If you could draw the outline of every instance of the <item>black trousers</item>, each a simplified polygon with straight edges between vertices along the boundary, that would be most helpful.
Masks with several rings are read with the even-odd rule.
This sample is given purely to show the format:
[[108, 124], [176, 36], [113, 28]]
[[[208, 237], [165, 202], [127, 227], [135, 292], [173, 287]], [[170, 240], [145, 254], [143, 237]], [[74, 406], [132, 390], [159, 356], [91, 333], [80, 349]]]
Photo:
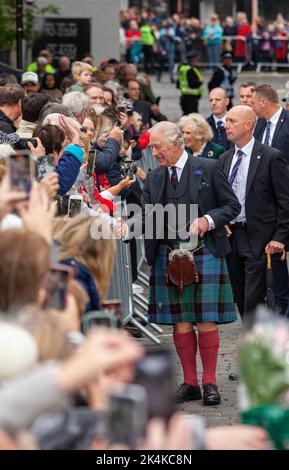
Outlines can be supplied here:
[[186, 95], [182, 95], [180, 99], [180, 104], [184, 115], [187, 115], [191, 113], [198, 113], [198, 108], [200, 96]]
[[241, 316], [247, 315], [253, 312], [257, 305], [264, 303], [266, 294], [266, 254], [260, 258], [256, 258], [253, 253], [250, 246], [247, 230], [246, 228], [233, 229], [232, 235], [229, 239], [232, 247], [232, 251], [227, 257], [227, 262], [230, 280], [234, 296], [236, 302]]
[[288, 307], [289, 297], [289, 282], [288, 269], [286, 260], [282, 263], [280, 254], [272, 255], [272, 265], [273, 285], [273, 289], [275, 297], [275, 303], [278, 310], [280, 314], [285, 315]]
[[155, 69], [154, 60], [154, 53], [153, 46], [144, 45], [143, 48], [144, 67], [145, 73], [154, 73]]

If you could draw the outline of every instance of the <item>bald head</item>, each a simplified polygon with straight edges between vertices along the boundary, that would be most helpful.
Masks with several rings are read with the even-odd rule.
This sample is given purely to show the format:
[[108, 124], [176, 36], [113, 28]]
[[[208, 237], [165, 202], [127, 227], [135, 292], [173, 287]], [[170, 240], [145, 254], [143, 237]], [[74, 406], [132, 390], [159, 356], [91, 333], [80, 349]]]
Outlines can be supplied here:
[[211, 109], [213, 115], [220, 119], [224, 117], [227, 111], [227, 107], [229, 103], [229, 99], [227, 97], [226, 91], [222, 88], [221, 87], [217, 87], [217, 88], [212, 89], [209, 94], [209, 102]]
[[226, 132], [229, 140], [234, 143], [240, 148], [241, 148], [245, 145], [251, 140], [255, 124], [256, 124], [256, 116], [253, 110], [248, 106], [243, 105], [239, 105], [232, 108], [227, 114], [227, 121], [225, 125]]

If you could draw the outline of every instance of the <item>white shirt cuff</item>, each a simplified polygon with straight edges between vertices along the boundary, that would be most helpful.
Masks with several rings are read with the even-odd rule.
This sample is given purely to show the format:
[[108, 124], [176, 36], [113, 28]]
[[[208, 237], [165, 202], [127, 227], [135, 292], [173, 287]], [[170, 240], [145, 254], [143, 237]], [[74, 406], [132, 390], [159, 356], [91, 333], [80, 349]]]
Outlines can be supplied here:
[[113, 201], [115, 197], [109, 190], [105, 190], [101, 192], [100, 191], [100, 195], [104, 198], [108, 200]]
[[208, 231], [210, 231], [214, 229], [215, 228], [215, 224], [213, 220], [210, 215], [207, 214], [203, 216], [207, 219], [209, 226]]

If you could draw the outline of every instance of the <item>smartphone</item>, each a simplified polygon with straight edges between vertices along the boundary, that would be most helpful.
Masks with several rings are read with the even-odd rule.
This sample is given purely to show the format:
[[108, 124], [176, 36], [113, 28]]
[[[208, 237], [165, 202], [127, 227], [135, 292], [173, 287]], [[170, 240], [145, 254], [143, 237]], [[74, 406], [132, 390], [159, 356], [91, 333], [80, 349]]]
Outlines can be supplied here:
[[145, 355], [136, 365], [135, 382], [144, 387], [149, 398], [148, 407], [148, 418], [157, 417], [162, 419], [167, 423], [176, 409], [175, 399], [174, 372], [172, 357], [170, 351], [165, 349], [156, 347], [148, 350]]
[[100, 326], [110, 328], [115, 328], [117, 327], [117, 323], [115, 317], [113, 313], [107, 310], [100, 310], [98, 311], [94, 311], [88, 312], [83, 315], [82, 322], [82, 329], [83, 333], [87, 333], [91, 328]]
[[92, 176], [95, 168], [95, 165], [96, 153], [95, 149], [90, 149], [88, 158], [87, 169], [87, 174], [90, 178]]
[[148, 415], [147, 414], [147, 405], [148, 401], [146, 392], [144, 388], [138, 385], [127, 385], [124, 390], [118, 393], [112, 393], [109, 397], [107, 419], [107, 437], [109, 444], [123, 444], [127, 446], [131, 449], [136, 449], [139, 443], [144, 439], [146, 428]]
[[102, 307], [104, 311], [108, 311], [110, 314], [114, 316], [117, 328], [121, 328], [122, 326], [123, 313], [122, 306], [122, 301], [119, 299], [107, 299], [109, 300], [104, 300], [102, 303]]
[[55, 166], [54, 157], [50, 155], [39, 157], [35, 160], [36, 176], [36, 180], [39, 182], [45, 177], [53, 173], [55, 169]]
[[64, 195], [61, 197], [60, 204], [60, 214], [61, 216], [65, 216], [68, 215], [69, 201], [70, 196], [68, 195]]
[[27, 144], [28, 144], [28, 142], [32, 143], [33, 147], [35, 147], [36, 148], [38, 144], [36, 139], [34, 138], [21, 138], [18, 142], [17, 144], [18, 148], [22, 148], [25, 149], [30, 150]]
[[126, 107], [123, 105], [118, 105], [117, 107], [117, 111], [120, 113], [126, 113]]
[[28, 196], [30, 192], [32, 184], [33, 176], [33, 163], [29, 152], [19, 151], [14, 154], [11, 154], [8, 158], [8, 171], [10, 183], [11, 190], [24, 192]]
[[74, 272], [73, 268], [64, 264], [52, 264], [46, 276], [45, 284], [46, 292], [46, 299], [44, 303], [44, 309], [54, 308], [61, 311], [65, 309], [67, 300], [67, 286], [69, 279], [74, 276]]
[[81, 213], [82, 212], [83, 204], [83, 197], [80, 195], [72, 195], [69, 197], [68, 210], [68, 215], [69, 217], [73, 217]]

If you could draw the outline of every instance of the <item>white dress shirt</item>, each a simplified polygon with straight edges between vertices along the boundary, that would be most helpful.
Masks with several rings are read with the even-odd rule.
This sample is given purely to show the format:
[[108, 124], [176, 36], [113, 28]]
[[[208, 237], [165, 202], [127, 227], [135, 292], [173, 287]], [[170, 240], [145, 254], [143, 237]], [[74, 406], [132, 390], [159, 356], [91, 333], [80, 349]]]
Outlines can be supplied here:
[[[271, 123], [270, 129], [269, 146], [271, 146], [273, 138], [276, 128], [277, 124], [281, 114], [283, 108], [280, 106], [279, 110], [269, 119], [268, 118], [267, 122], [270, 121]], [[262, 143], [266, 142], [265, 141], [266, 133], [266, 129], [267, 125], [266, 125], [264, 133], [263, 132]]]
[[243, 148], [239, 149], [236, 145], [235, 147], [235, 153], [233, 157], [230, 169], [229, 176], [234, 166], [237, 161], [237, 151], [241, 150], [244, 154], [234, 181], [232, 187], [237, 198], [242, 208], [240, 214], [230, 223], [241, 222], [246, 222], [245, 202], [246, 196], [246, 189], [248, 174], [249, 167], [251, 156], [252, 151], [255, 141], [254, 136]]
[[[177, 176], [179, 182], [182, 174], [182, 172], [184, 167], [187, 162], [188, 158], [188, 155], [185, 149], [183, 153], [177, 162], [173, 166], [177, 167], [176, 168]], [[209, 226], [209, 231], [214, 229], [215, 228], [215, 224], [212, 218], [212, 217], [207, 214], [203, 216], [207, 219]], [[168, 167], [169, 175], [171, 178], [172, 171], [171, 167]]]

